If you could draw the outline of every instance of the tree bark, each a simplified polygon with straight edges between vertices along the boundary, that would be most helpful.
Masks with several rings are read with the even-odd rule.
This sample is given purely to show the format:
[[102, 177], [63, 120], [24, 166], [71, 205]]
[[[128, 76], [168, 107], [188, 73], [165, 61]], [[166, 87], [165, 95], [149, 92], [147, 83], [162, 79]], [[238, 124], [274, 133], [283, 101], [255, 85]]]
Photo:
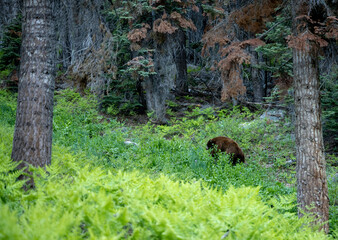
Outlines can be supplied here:
[[[294, 77], [296, 126], [295, 125], [296, 137], [297, 177], [297, 197], [299, 206], [299, 217], [303, 217], [303, 211], [312, 214], [315, 218], [315, 223], [323, 224], [321, 228], [327, 233], [329, 229], [328, 223], [329, 213], [329, 204], [324, 153], [321, 120], [320, 98], [319, 85], [318, 60], [318, 47], [316, 43], [308, 40], [299, 39], [296, 41], [303, 41], [303, 48], [296, 47], [293, 49]], [[294, 7], [294, 21], [295, 37], [300, 36], [303, 32], [299, 31], [298, 22], [295, 18], [309, 11], [303, 7], [307, 5], [307, 1], [301, 0], [295, 0], [293, 5]]]
[[157, 74], [151, 75], [145, 79], [145, 90], [146, 94], [147, 110], [154, 112], [154, 117], [155, 121], [161, 124], [167, 124], [168, 121], [166, 117], [166, 101], [170, 95], [170, 91], [173, 87], [174, 83], [173, 79], [177, 73], [173, 53], [173, 46], [175, 46], [174, 40], [171, 35], [167, 35], [164, 42], [158, 42], [154, 41], [153, 46], [154, 50], [154, 69]]
[[148, 78], [146, 79], [145, 84], [146, 96], [147, 110], [153, 112], [155, 121], [160, 124], [165, 124], [167, 123], [166, 114], [166, 105], [165, 105], [167, 97], [169, 93], [169, 90], [164, 81], [165, 76], [157, 72], [157, 74], [156, 75], [152, 75]]
[[254, 101], [257, 102], [263, 102], [263, 84], [260, 72], [260, 69], [257, 68], [258, 64], [258, 59], [259, 57], [257, 52], [256, 52], [253, 47], [251, 50], [251, 68], [252, 84], [254, 97]]
[[[36, 167], [42, 167], [51, 163], [52, 131], [54, 80], [55, 73], [54, 64], [55, 51], [53, 18], [52, 11], [52, 1], [46, 0], [24, 0], [23, 25], [19, 85], [18, 99], [15, 128], [13, 143], [12, 156], [13, 161], [22, 161], [18, 167], [28, 172], [27, 168], [30, 164]], [[27, 183], [27, 187], [35, 186], [31, 178]]]
[[177, 44], [175, 55], [175, 62], [177, 71], [176, 86], [176, 90], [181, 93], [188, 92], [187, 71], [186, 47], [185, 45], [186, 41], [186, 37], [184, 31], [180, 29], [176, 34], [176, 38]]
[[[297, 196], [300, 210], [304, 210], [308, 212], [307, 208], [314, 204], [314, 208], [310, 210], [318, 218], [318, 222], [323, 222], [328, 221], [329, 211], [328, 190], [327, 185], [324, 153], [321, 121], [318, 73], [317, 69], [313, 65], [314, 61], [309, 52], [297, 50], [294, 50], [294, 69], [295, 91], [296, 134], [297, 170]], [[324, 224], [323, 228], [328, 233], [328, 224]], [[303, 215], [300, 211], [299, 216]]]

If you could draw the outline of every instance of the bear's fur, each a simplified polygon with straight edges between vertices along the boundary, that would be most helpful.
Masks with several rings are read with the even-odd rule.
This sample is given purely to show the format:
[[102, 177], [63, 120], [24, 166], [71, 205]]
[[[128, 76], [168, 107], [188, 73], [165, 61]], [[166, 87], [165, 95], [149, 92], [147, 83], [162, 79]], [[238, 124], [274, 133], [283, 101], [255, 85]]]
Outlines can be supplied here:
[[217, 163], [217, 153], [220, 152], [226, 152], [226, 153], [231, 155], [230, 157], [230, 161], [234, 167], [237, 163], [243, 163], [245, 162], [245, 158], [244, 154], [242, 150], [236, 142], [232, 139], [227, 137], [220, 136], [212, 139], [208, 141], [207, 145], [207, 149], [213, 149], [211, 150], [211, 154], [215, 159], [215, 163]]

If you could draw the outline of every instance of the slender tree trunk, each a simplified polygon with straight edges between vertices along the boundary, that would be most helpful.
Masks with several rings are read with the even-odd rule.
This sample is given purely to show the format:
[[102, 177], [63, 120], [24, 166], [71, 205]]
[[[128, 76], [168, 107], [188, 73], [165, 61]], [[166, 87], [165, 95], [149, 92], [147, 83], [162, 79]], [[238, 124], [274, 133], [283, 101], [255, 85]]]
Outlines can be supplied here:
[[177, 71], [176, 86], [176, 90], [181, 93], [188, 92], [187, 71], [186, 47], [185, 45], [186, 41], [186, 37], [184, 32], [183, 30], [179, 30], [176, 34], [177, 48], [176, 47], [175, 58], [175, 62]]
[[[326, 175], [325, 162], [321, 121], [318, 62], [318, 48], [317, 44], [303, 39], [298, 38], [297, 41], [304, 41], [302, 47], [296, 47], [293, 49], [295, 101], [296, 133], [297, 177], [297, 196], [299, 207], [299, 217], [303, 216], [302, 211], [313, 214], [316, 219], [316, 223], [325, 223], [321, 228], [327, 233], [329, 229], [328, 223], [329, 213], [329, 206], [328, 191]], [[296, 0], [293, 5], [295, 6], [294, 20], [297, 21], [295, 17], [308, 12], [304, 7], [308, 1]], [[295, 21], [296, 37], [301, 34], [298, 27], [298, 22]]]
[[165, 105], [167, 97], [169, 93], [169, 89], [164, 80], [165, 76], [158, 72], [157, 73], [156, 75], [152, 75], [146, 79], [145, 83], [147, 107], [148, 111], [152, 111], [154, 114], [154, 118], [156, 122], [161, 124], [165, 124], [167, 123], [166, 114], [166, 105]]
[[138, 94], [138, 100], [139, 102], [142, 106], [142, 108], [140, 108], [140, 113], [145, 113], [147, 108], [147, 103], [146, 98], [142, 84], [144, 82], [144, 78], [143, 77], [138, 79], [137, 78], [136, 86], [136, 90]]
[[260, 69], [257, 68], [258, 64], [258, 58], [259, 58], [258, 54], [254, 49], [252, 46], [251, 53], [252, 51], [251, 58], [251, 68], [252, 84], [254, 97], [254, 101], [257, 102], [262, 102], [263, 100], [263, 86], [262, 79], [260, 75]]
[[[37, 166], [44, 166], [51, 163], [52, 131], [53, 105], [54, 83], [54, 58], [55, 54], [54, 41], [54, 33], [52, 11], [52, 1], [46, 0], [24, 0], [23, 26], [19, 86], [16, 120], [13, 144], [12, 157], [13, 161], [22, 161], [18, 168], [26, 168], [30, 165]], [[34, 182], [30, 179], [27, 187], [33, 186]]]

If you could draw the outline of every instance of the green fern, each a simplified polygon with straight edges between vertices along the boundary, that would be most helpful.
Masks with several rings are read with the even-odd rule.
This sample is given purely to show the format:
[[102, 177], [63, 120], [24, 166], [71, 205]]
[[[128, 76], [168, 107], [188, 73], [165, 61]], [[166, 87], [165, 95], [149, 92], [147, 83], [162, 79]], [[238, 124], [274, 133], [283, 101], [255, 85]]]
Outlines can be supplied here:
[[262, 201], [259, 195], [259, 188], [244, 187], [240, 188], [231, 187], [224, 193], [199, 181], [189, 183], [173, 181], [162, 175], [157, 178], [152, 178], [138, 172], [132, 172], [128, 173], [119, 171], [114, 173], [98, 168], [78, 165], [72, 160], [72, 156], [68, 155], [63, 161], [70, 160], [72, 171], [71, 175], [64, 172], [56, 165], [64, 163], [56, 160], [48, 169], [49, 175], [36, 174], [35, 179], [40, 184], [35, 191], [28, 192], [21, 200], [21, 207], [13, 211], [4, 206], [0, 205], [0, 220], [8, 217], [9, 221], [0, 221], [0, 239], [58, 239], [62, 238], [71, 239], [122, 239], [221, 239], [223, 235], [230, 239], [327, 239], [325, 234], [313, 231], [308, 225], [308, 218], [300, 219], [295, 215], [279, 213], [276, 209], [271, 208]]
[[2, 201], [4, 203], [11, 201], [14, 201], [20, 197], [22, 193], [22, 187], [25, 181], [17, 181], [18, 177], [22, 174], [22, 170], [15, 170], [19, 163], [12, 161], [10, 157], [12, 142], [11, 128], [6, 128], [2, 127], [4, 128], [0, 128], [0, 185], [0, 202]]

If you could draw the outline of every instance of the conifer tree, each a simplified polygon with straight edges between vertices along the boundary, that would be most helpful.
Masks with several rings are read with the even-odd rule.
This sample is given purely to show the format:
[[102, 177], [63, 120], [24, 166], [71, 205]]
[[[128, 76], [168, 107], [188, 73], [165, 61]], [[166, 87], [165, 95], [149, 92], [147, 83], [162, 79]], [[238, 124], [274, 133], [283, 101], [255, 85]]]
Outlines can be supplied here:
[[293, 48], [293, 61], [294, 65], [293, 69], [294, 77], [296, 126], [295, 124], [296, 138], [297, 176], [297, 196], [299, 207], [299, 216], [302, 217], [304, 212], [309, 213], [315, 218], [315, 222], [321, 224], [321, 228], [328, 234], [329, 205], [327, 179], [326, 176], [326, 164], [325, 160], [321, 120], [320, 92], [319, 87], [319, 48], [327, 45], [327, 42], [322, 37], [337, 37], [337, 32], [332, 35], [332, 28], [328, 14], [328, 10], [324, 1], [317, 1], [293, 0], [293, 28], [294, 35], [290, 37], [289, 46]]
[[[54, 81], [54, 56], [55, 52], [54, 35], [52, 8], [52, 1], [44, 0], [39, 1], [33, 0], [24, 0], [22, 43], [20, 69], [18, 99], [15, 128], [13, 143], [12, 158], [15, 161], [21, 161], [19, 168], [23, 168], [28, 173], [28, 169], [29, 165], [37, 166], [43, 167], [51, 163], [52, 132]], [[27, 187], [35, 186], [31, 178], [27, 183]]]

